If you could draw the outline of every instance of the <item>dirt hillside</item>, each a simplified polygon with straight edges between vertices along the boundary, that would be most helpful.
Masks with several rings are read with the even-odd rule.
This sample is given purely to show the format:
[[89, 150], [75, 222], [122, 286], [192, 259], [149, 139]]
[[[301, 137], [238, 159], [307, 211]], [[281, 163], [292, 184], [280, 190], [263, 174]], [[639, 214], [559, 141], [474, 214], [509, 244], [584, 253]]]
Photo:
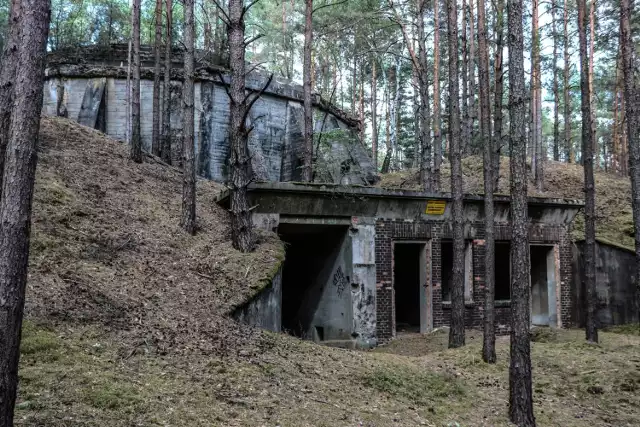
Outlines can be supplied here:
[[[498, 338], [498, 365], [481, 364], [478, 332], [469, 331], [466, 348], [446, 350], [446, 332], [403, 337], [372, 352], [358, 352], [320, 346], [282, 334], [265, 333], [236, 323], [225, 316], [230, 309], [254, 294], [282, 258], [283, 246], [273, 234], [263, 234], [256, 253], [242, 255], [231, 248], [227, 213], [212, 202], [220, 186], [210, 182], [198, 182], [198, 236], [187, 236], [179, 229], [181, 173], [147, 158], [143, 165], [128, 161], [126, 146], [99, 133], [62, 119], [45, 118], [42, 122], [40, 156], [37, 173], [26, 319], [24, 324], [16, 425], [25, 427], [152, 426], [293, 426], [507, 426], [508, 372], [508, 339]], [[601, 346], [584, 345], [582, 331], [563, 331], [533, 343], [535, 410], [539, 425], [586, 426], [640, 425], [640, 336], [601, 333]]]
[[246, 337], [247, 331], [229, 334], [236, 329], [222, 326], [226, 321], [223, 315], [235, 305], [247, 299], [265, 276], [282, 258], [282, 246], [275, 235], [261, 235], [261, 242], [256, 252], [244, 255], [232, 249], [228, 227], [228, 214], [213, 201], [221, 187], [213, 182], [198, 181], [198, 234], [194, 237], [186, 235], [179, 226], [181, 203], [181, 175], [178, 170], [149, 160], [139, 165], [129, 161], [126, 147], [98, 132], [62, 119], [44, 118], [42, 126], [35, 194], [27, 311], [32, 315], [57, 321], [96, 323], [115, 331], [126, 341], [158, 352], [191, 350], [217, 351], [230, 346], [230, 341]]
[[[596, 232], [599, 239], [634, 251], [634, 232], [632, 216], [630, 179], [600, 171], [595, 173], [596, 195]], [[583, 200], [583, 169], [580, 165], [549, 161], [545, 164], [544, 179], [544, 191], [540, 192], [536, 190], [532, 181], [529, 182], [529, 194], [533, 196], [558, 197]], [[465, 193], [483, 194], [483, 165], [481, 157], [473, 156], [463, 159], [463, 184]], [[387, 188], [396, 188], [419, 189], [419, 176], [417, 170], [407, 170], [383, 175], [379, 186]], [[504, 156], [501, 160], [499, 194], [509, 194], [509, 159]], [[584, 218], [580, 212], [574, 225], [574, 239], [584, 238]], [[450, 191], [450, 169], [448, 163], [442, 170], [444, 191]]]

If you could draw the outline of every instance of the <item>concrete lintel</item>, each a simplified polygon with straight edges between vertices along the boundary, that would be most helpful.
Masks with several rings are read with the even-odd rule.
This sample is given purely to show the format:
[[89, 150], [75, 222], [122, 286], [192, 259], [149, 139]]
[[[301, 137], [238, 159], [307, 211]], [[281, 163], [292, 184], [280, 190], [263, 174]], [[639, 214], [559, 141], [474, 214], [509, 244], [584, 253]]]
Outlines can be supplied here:
[[284, 224], [298, 224], [321, 225], [342, 225], [347, 226], [352, 224], [350, 218], [340, 217], [331, 217], [309, 216], [302, 216], [280, 215], [279, 223]]

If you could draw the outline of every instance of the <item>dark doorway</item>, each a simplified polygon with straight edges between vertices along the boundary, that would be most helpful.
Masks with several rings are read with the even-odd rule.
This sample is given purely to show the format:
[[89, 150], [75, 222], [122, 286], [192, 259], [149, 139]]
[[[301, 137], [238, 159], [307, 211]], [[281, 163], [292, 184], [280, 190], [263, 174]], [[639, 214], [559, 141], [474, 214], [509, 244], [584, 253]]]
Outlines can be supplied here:
[[511, 281], [510, 242], [506, 241], [495, 241], [495, 301], [503, 301], [510, 300], [511, 296]]
[[[324, 340], [326, 334], [322, 324], [315, 324], [314, 320], [323, 296], [324, 291], [340, 255], [347, 234], [348, 226], [296, 224], [280, 224], [277, 232], [285, 243], [285, 260], [283, 268], [282, 297], [282, 330], [298, 337], [316, 340]], [[342, 285], [348, 291], [349, 278], [346, 272], [342, 272]]]
[[395, 302], [396, 326], [396, 331], [406, 331], [419, 332], [421, 329], [421, 314], [424, 319], [423, 311], [426, 310], [426, 301], [423, 301], [424, 292], [421, 285], [426, 273], [424, 266], [426, 261], [425, 248], [425, 243], [394, 243], [394, 280]]

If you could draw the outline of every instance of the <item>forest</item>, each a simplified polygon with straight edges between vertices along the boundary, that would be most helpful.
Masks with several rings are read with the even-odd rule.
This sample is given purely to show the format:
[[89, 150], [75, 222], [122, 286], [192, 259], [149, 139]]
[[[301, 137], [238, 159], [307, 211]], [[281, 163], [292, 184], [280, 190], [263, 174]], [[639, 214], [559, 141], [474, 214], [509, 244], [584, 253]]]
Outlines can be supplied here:
[[[349, 0], [333, 2], [316, 2], [313, 18], [313, 50], [311, 68], [313, 90], [365, 122], [363, 140], [372, 150], [382, 172], [417, 167], [416, 145], [419, 141], [419, 67], [426, 60], [427, 93], [431, 98], [427, 120], [434, 138], [442, 140], [444, 159], [448, 157], [447, 128], [447, 60], [446, 9], [430, 2]], [[526, 86], [529, 99], [528, 114], [534, 126], [527, 124], [531, 140], [529, 158], [535, 145], [541, 145], [541, 158], [565, 162], [581, 162], [580, 127], [581, 123], [577, 8], [576, 1], [525, 2], [524, 37]], [[590, 61], [590, 89], [593, 94], [593, 111], [596, 130], [595, 167], [625, 175], [628, 167], [619, 27], [619, 1], [589, 2], [587, 36]], [[252, 7], [246, 18], [246, 39], [256, 38], [247, 48], [246, 60], [284, 78], [301, 82], [303, 73], [304, 3], [292, 1], [261, 1]], [[57, 1], [53, 0], [47, 50], [95, 44], [127, 43], [131, 32], [130, 2], [114, 0]], [[479, 99], [479, 44], [477, 40], [477, 9], [472, 0], [460, 4], [460, 69], [462, 134], [470, 134], [463, 147], [463, 155], [481, 155]], [[508, 91], [498, 88], [507, 86], [506, 3], [495, 1], [487, 4], [486, 17], [487, 51], [491, 104], [505, 110]], [[227, 52], [227, 36], [222, 14], [214, 1], [195, 2], [195, 48]], [[141, 44], [155, 44], [156, 1], [141, 1]], [[183, 3], [172, 4], [171, 40], [175, 46], [181, 46], [184, 29]], [[0, 10], [0, 22], [6, 27], [9, 3], [5, 1]], [[506, 135], [509, 114], [503, 114], [502, 133]], [[166, 8], [164, 4], [162, 25], [166, 27]], [[164, 45], [166, 33], [163, 29], [160, 43]], [[423, 16], [422, 26], [417, 25], [417, 16]], [[419, 32], [424, 33], [424, 43], [419, 43]]]
[[[192, 382], [202, 412], [222, 425], [252, 425], [281, 412], [295, 426], [298, 414], [284, 403], [294, 395], [314, 394], [307, 401], [338, 408], [330, 419], [393, 426], [393, 413], [409, 410], [403, 425], [425, 424], [431, 416], [446, 425], [458, 425], [457, 417], [475, 425], [477, 415], [444, 400], [479, 399], [486, 417], [528, 427], [544, 422], [585, 417], [612, 425], [637, 424], [637, 394], [640, 381], [626, 355], [639, 345], [635, 337], [615, 338], [598, 324], [597, 242], [596, 173], [630, 181], [636, 270], [624, 285], [635, 286], [631, 299], [640, 307], [640, 90], [638, 84], [638, 15], [631, 0], [491, 0], [252, 0], [5, 0], [0, 7], [0, 356], [0, 427], [41, 423], [31, 409], [48, 408], [46, 425], [79, 402], [101, 412], [102, 425], [162, 423], [152, 414], [173, 386], [162, 381], [169, 370], [184, 395]], [[323, 99], [354, 119], [358, 138], [380, 175], [415, 174], [422, 199], [442, 198], [442, 222], [422, 234], [451, 243], [449, 301], [442, 301], [438, 268], [431, 284], [421, 284], [447, 310], [446, 335], [421, 335], [370, 351], [350, 354], [320, 349], [234, 322], [233, 313], [279, 283], [290, 245], [276, 229], [261, 230], [256, 221], [262, 207], [250, 202], [255, 180], [249, 138], [255, 127], [249, 113], [275, 78], [302, 86], [299, 177], [310, 187], [316, 175], [319, 140], [313, 106]], [[127, 44], [127, 145], [114, 144], [108, 136], [66, 120], [61, 95], [55, 117], [41, 116], [48, 54], [59, 50]], [[196, 171], [196, 75], [210, 53], [221, 59], [229, 77], [217, 74], [228, 99], [228, 179], [222, 184], [198, 179]], [[530, 193], [544, 192], [546, 167], [562, 163], [581, 165], [584, 201], [533, 201], [584, 215], [584, 244], [580, 254], [582, 300], [569, 302], [570, 225], [532, 216]], [[542, 338], [532, 328], [532, 246], [549, 245], [543, 256], [546, 303], [561, 320], [547, 323]], [[144, 149], [141, 134], [141, 48], [149, 45], [153, 53], [153, 133], [150, 150]], [[470, 238], [463, 160], [482, 159], [482, 194], [472, 196], [482, 212], [479, 236]], [[336, 403], [342, 395], [329, 378], [342, 375], [346, 390], [367, 387], [384, 408], [381, 414], [359, 406], [356, 417]], [[368, 262], [377, 298], [391, 297], [389, 313], [395, 314], [394, 282], [374, 276], [397, 264], [380, 256]], [[370, 230], [371, 252], [383, 249], [384, 218], [360, 225], [355, 215], [341, 224], [353, 243], [359, 230]], [[180, 79], [182, 128], [177, 142], [171, 137], [171, 90], [160, 91]], [[333, 278], [339, 297], [355, 298], [363, 287], [339, 268]], [[495, 297], [499, 263], [509, 263], [508, 309]], [[606, 413], [584, 409], [595, 396], [620, 390], [625, 400], [607, 401]], [[56, 388], [51, 372], [69, 389], [72, 400], [58, 399], [49, 407], [41, 399]], [[574, 396], [579, 416], [562, 410], [546, 392], [546, 385], [559, 397]], [[551, 357], [583, 356], [561, 380], [552, 376], [563, 368]], [[482, 369], [500, 390], [504, 415], [484, 387]], [[572, 304], [585, 311], [585, 325], [571, 324], [563, 310]], [[384, 352], [412, 352], [411, 339], [417, 339], [420, 359], [385, 358]], [[269, 76], [260, 90], [247, 88], [247, 76], [259, 69]], [[498, 197], [504, 157], [509, 166], [509, 199]], [[479, 331], [470, 330], [465, 313], [470, 302], [481, 316]], [[497, 242], [508, 234], [510, 262], [496, 258]], [[622, 367], [608, 378], [601, 363], [610, 355]], [[78, 383], [57, 371], [78, 361]], [[467, 241], [473, 245], [475, 276], [467, 274]], [[497, 223], [496, 208], [508, 202], [507, 225]], [[324, 425], [319, 414], [304, 414], [304, 425]], [[508, 311], [508, 340], [495, 327]], [[418, 233], [429, 207], [407, 227]], [[326, 359], [344, 365], [353, 377], [327, 366]], [[181, 51], [182, 68], [172, 71], [174, 49]], [[212, 408], [207, 391], [220, 374]], [[170, 425], [183, 425], [184, 417], [166, 414]], [[180, 162], [171, 160], [172, 144], [180, 145]], [[555, 331], [566, 322], [585, 331]], [[382, 318], [372, 295], [374, 324]], [[304, 380], [312, 374], [321, 379], [318, 388]], [[139, 368], [136, 386], [124, 380]], [[559, 388], [557, 381], [565, 381], [581, 392]], [[553, 238], [534, 235], [547, 225]], [[309, 358], [289, 366], [299, 352]], [[158, 378], [156, 396], [148, 378]], [[430, 261], [445, 257], [435, 248]], [[228, 206], [221, 204], [219, 194], [227, 194]], [[181, 411], [190, 412], [189, 402], [181, 402]], [[475, 289], [465, 288], [470, 275]], [[353, 205], [368, 203], [364, 196]]]

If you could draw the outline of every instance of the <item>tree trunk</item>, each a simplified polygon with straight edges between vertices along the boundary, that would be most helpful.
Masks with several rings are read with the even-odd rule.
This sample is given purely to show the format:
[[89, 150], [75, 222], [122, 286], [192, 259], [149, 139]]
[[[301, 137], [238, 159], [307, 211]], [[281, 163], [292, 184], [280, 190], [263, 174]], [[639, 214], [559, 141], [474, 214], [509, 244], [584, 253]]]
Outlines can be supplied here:
[[359, 103], [358, 114], [361, 128], [359, 130], [359, 136], [360, 142], [364, 147], [365, 141], [365, 118], [364, 95], [364, 73], [363, 66], [361, 66], [360, 71], [359, 97]]
[[183, 184], [181, 225], [187, 233], [194, 235], [196, 231], [196, 184], [195, 161], [194, 120], [194, 37], [195, 33], [194, 14], [194, 0], [184, 0], [184, 17], [185, 21], [184, 40], [185, 49], [183, 70], [184, 74], [182, 97], [182, 128]]
[[303, 135], [304, 145], [304, 149], [302, 173], [302, 181], [311, 182], [313, 174], [313, 115], [311, 75], [311, 57], [313, 38], [312, 16], [313, 12], [313, 0], [305, 0], [305, 18], [303, 68], [303, 88], [304, 130]]
[[[227, 36], [230, 54], [230, 68], [231, 80], [229, 93], [230, 97], [230, 129], [231, 151], [230, 156], [231, 178], [229, 185], [231, 190], [231, 222], [233, 247], [243, 252], [251, 252], [255, 247], [255, 240], [248, 197], [248, 186], [252, 179], [250, 159], [248, 144], [248, 131], [246, 127], [247, 105], [245, 95], [245, 53], [244, 32], [245, 26], [243, 0], [229, 0], [229, 15], [230, 21], [227, 27]], [[311, 0], [307, 0], [307, 6], [310, 7]], [[306, 86], [306, 90], [311, 88]], [[311, 168], [306, 171], [311, 172]]]
[[142, 163], [142, 147], [140, 117], [140, 24], [141, 0], [133, 0], [133, 6], [132, 10], [133, 16], [132, 23], [133, 45], [133, 72], [131, 109], [132, 111], [132, 131], [130, 157], [134, 162]]
[[476, 65], [475, 42], [475, 30], [474, 7], [474, 0], [469, 0], [469, 23], [469, 40], [468, 38], [469, 45], [468, 49], [469, 53], [468, 69], [469, 75], [468, 79], [469, 91], [469, 121], [468, 125], [469, 139], [466, 143], [473, 148], [474, 154], [480, 152], [475, 145], [475, 122], [478, 116], [479, 107], [476, 101], [476, 95], [475, 72]]
[[508, 0], [509, 97], [509, 133], [511, 152], [510, 166], [511, 172], [511, 293], [511, 334], [509, 384], [510, 393], [509, 406], [510, 421], [520, 427], [528, 427], [535, 426], [533, 410], [529, 328], [530, 328], [530, 267], [528, 237], [529, 224], [528, 219], [527, 190], [526, 145], [526, 97], [524, 79], [523, 9], [522, 0]]
[[372, 62], [371, 96], [371, 104], [372, 126], [372, 154], [374, 167], [377, 172], [378, 166], [378, 137], [377, 114], [377, 68], [375, 58]]
[[14, 84], [16, 77], [16, 69], [20, 35], [20, 22], [21, 0], [12, 0], [9, 14], [8, 29], [8, 36], [3, 49], [0, 73], [0, 201], [2, 198], [3, 174], [6, 148], [9, 141], [9, 135], [11, 124], [11, 114], [13, 106], [14, 92]]
[[166, 0], [166, 24], [165, 47], [164, 83], [162, 120], [161, 155], [162, 160], [171, 165], [172, 156], [171, 149], [171, 125], [170, 121], [171, 115], [171, 67], [172, 11], [172, 0]]
[[468, 83], [468, 78], [469, 74], [468, 69], [468, 51], [467, 28], [467, 7], [466, 0], [462, 0], [462, 33], [461, 37], [462, 49], [462, 69], [461, 73], [462, 87], [462, 114], [461, 133], [462, 155], [465, 156], [472, 152], [472, 148], [469, 143], [471, 130], [469, 128], [470, 115], [469, 106]]
[[413, 161], [414, 167], [418, 169], [421, 168], [421, 141], [420, 118], [420, 110], [419, 81], [419, 70], [414, 65], [412, 69], [413, 101], [413, 110], [414, 116], [413, 120], [414, 134], [414, 157]]
[[595, 272], [595, 188], [593, 170], [593, 142], [591, 105], [589, 57], [587, 43], [588, 20], [586, 0], [577, 0], [578, 12], [578, 30], [579, 34], [581, 71], [580, 75], [581, 91], [582, 133], [582, 162], [584, 171], [585, 199], [585, 244], [584, 253], [585, 283], [587, 296], [586, 340], [592, 342], [598, 342], [598, 335], [595, 316], [596, 293]]
[[464, 251], [463, 222], [463, 200], [460, 131], [460, 116], [458, 76], [458, 39], [457, 6], [456, 1], [447, 1], [448, 23], [449, 71], [449, 130], [451, 145], [451, 184], [453, 204], [452, 208], [453, 222], [453, 280], [451, 292], [451, 319], [449, 339], [449, 348], [455, 348], [465, 345], [464, 302]]
[[433, 0], [434, 26], [434, 50], [433, 54], [434, 60], [434, 70], [433, 77], [434, 81], [433, 110], [433, 170], [433, 191], [440, 191], [441, 187], [441, 175], [440, 171], [442, 159], [442, 143], [441, 124], [440, 101], [440, 83], [439, 78], [440, 56], [440, 51], [439, 4], [440, 0]]
[[538, 191], [543, 191], [543, 162], [544, 162], [541, 130], [542, 132], [541, 91], [540, 37], [539, 28], [539, 0], [533, 0], [532, 29], [532, 64], [531, 87], [531, 115], [532, 119], [531, 124], [532, 166], [536, 187]]
[[425, 0], [418, 0], [417, 7], [417, 15], [418, 59], [418, 71], [420, 99], [420, 139], [422, 152], [421, 159], [420, 173], [422, 186], [425, 191], [429, 191], [440, 186], [440, 172], [431, 169], [431, 154], [430, 127], [430, 109], [428, 88], [427, 63], [424, 26]]
[[131, 92], [132, 86], [131, 82], [132, 72], [132, 41], [133, 35], [129, 39], [128, 48], [127, 67], [126, 90], [126, 120], [125, 139], [127, 144], [131, 144], [131, 122], [132, 100], [132, 96]]
[[483, 0], [478, 0], [477, 4], [478, 10], [477, 22], [478, 28], [478, 57], [479, 79], [480, 116], [480, 131], [483, 149], [484, 179], [485, 242], [485, 256], [484, 260], [485, 272], [485, 288], [483, 344], [483, 360], [488, 363], [495, 363], [496, 359], [495, 344], [495, 330], [494, 301], [495, 297], [494, 264], [495, 253], [494, 248], [494, 214], [493, 191], [494, 180], [493, 175], [493, 149], [491, 139], [491, 121], [489, 71], [485, 6]]
[[631, 20], [632, 10], [629, 0], [621, 0], [620, 24], [622, 65], [624, 82], [624, 96], [626, 123], [626, 136], [628, 140], [628, 151], [630, 158], [629, 164], [632, 187], [633, 215], [635, 230], [636, 272], [636, 307], [640, 309], [640, 179], [640, 91], [637, 85], [634, 70], [634, 47], [631, 29]]
[[564, 140], [567, 162], [570, 163], [575, 163], [575, 152], [573, 148], [571, 133], [571, 103], [569, 87], [570, 83], [570, 70], [571, 64], [569, 54], [569, 44], [568, 21], [569, 13], [568, 4], [568, 0], [564, 0], [563, 31], [563, 53], [564, 59], [563, 82], [564, 121]]
[[589, 45], [589, 91], [591, 95], [591, 103], [590, 107], [591, 117], [591, 128], [593, 148], [594, 166], [596, 168], [600, 168], [599, 154], [598, 141], [596, 133], [596, 114], [594, 85], [593, 81], [594, 75], [594, 48], [595, 28], [594, 11], [595, 0], [591, 0], [590, 4], [589, 23], [590, 32]]
[[[387, 71], [383, 70], [385, 92], [386, 116], [385, 124], [386, 136], [386, 150], [381, 169], [381, 173], [388, 173], [390, 170], [390, 166], [392, 151], [392, 140], [391, 133], [393, 128], [392, 123], [393, 111], [393, 102], [391, 97], [390, 88], [395, 85], [393, 80], [391, 77], [387, 78]], [[389, 69], [389, 73], [391, 74], [393, 69]]]
[[11, 41], [19, 50], [10, 45], [11, 54], [3, 56], [10, 61], [4, 64], [20, 71], [15, 75], [11, 111], [11, 124], [8, 135], [4, 168], [3, 195], [0, 201], [0, 295], [0, 427], [13, 427], [13, 414], [17, 392], [21, 334], [27, 277], [32, 202], [37, 156], [36, 150], [38, 139], [43, 96], [45, 59], [50, 13], [50, 0], [21, 0], [22, 14], [14, 8], [11, 25], [18, 26]]
[[504, 14], [504, 0], [496, 0], [496, 22], [495, 26], [496, 48], [494, 60], [494, 124], [493, 147], [494, 151], [493, 160], [494, 191], [497, 191], [499, 187], [500, 167], [503, 139], [502, 135], [503, 119], [503, 92], [504, 88], [503, 71], [503, 58]]
[[153, 97], [153, 118], [152, 141], [152, 153], [157, 156], [160, 156], [160, 118], [161, 114], [160, 107], [161, 69], [161, 55], [162, 23], [162, 0], [156, 0], [155, 11], [155, 42], [154, 46], [155, 58], [154, 76]]
[[559, 122], [559, 96], [558, 73], [557, 61], [558, 57], [557, 28], [556, 22], [557, 0], [552, 0], [551, 5], [552, 32], [553, 54], [552, 58], [553, 76], [553, 86], [554, 106], [553, 112], [554, 116], [553, 121], [553, 157], [554, 161], [560, 161]]

